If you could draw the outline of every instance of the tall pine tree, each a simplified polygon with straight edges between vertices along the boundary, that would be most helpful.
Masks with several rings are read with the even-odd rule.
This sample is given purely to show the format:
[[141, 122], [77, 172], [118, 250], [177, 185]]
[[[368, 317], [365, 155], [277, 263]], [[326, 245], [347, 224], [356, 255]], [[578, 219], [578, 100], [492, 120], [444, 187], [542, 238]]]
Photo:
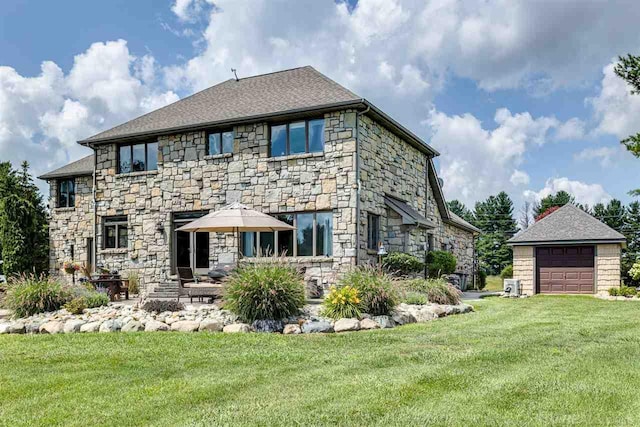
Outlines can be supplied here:
[[449, 210], [468, 222], [473, 224], [474, 220], [473, 213], [461, 202], [457, 200], [452, 200], [448, 202], [448, 206]]
[[624, 224], [621, 231], [625, 236], [627, 240], [627, 248], [624, 252], [622, 258], [622, 263], [621, 267], [622, 271], [622, 277], [626, 284], [636, 286], [640, 286], [640, 281], [634, 281], [629, 277], [628, 272], [631, 267], [636, 261], [640, 260], [640, 202], [637, 201], [630, 203], [626, 210], [624, 220]]
[[549, 195], [542, 199], [537, 203], [533, 207], [533, 211], [534, 217], [537, 217], [548, 210], [550, 208], [556, 206], [561, 207], [568, 203], [575, 204], [575, 199], [572, 195], [565, 191], [561, 190], [554, 194]]
[[[640, 94], [640, 56], [634, 56], [628, 53], [627, 57], [619, 57], [619, 61], [614, 68], [614, 72], [631, 86], [631, 94]], [[620, 142], [635, 156], [640, 158], [640, 133], [628, 137]], [[637, 189], [630, 191], [630, 195], [640, 196], [640, 189]]]

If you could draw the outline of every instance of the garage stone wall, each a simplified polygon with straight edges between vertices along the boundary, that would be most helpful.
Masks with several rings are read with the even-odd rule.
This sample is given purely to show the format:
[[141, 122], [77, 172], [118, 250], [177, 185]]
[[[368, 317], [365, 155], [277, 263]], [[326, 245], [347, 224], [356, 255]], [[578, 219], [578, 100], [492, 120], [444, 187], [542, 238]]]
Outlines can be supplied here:
[[[67, 284], [72, 284], [72, 276], [61, 271], [63, 261], [74, 261], [85, 264], [88, 260], [88, 239], [93, 238], [93, 223], [92, 192], [93, 184], [91, 176], [75, 177], [75, 207], [57, 207], [58, 197], [57, 199], [59, 180], [53, 180], [49, 181], [50, 192], [48, 204], [50, 209], [49, 232], [49, 269], [52, 276]], [[76, 279], [81, 276], [82, 272], [76, 273]]]
[[531, 246], [513, 246], [513, 278], [521, 281], [521, 294], [533, 295], [535, 292], [535, 278], [534, 274], [535, 268], [535, 247]]
[[621, 246], [618, 244], [599, 244], [596, 249], [596, 293], [607, 293], [609, 288], [619, 288], [621, 281], [620, 271], [621, 265]]

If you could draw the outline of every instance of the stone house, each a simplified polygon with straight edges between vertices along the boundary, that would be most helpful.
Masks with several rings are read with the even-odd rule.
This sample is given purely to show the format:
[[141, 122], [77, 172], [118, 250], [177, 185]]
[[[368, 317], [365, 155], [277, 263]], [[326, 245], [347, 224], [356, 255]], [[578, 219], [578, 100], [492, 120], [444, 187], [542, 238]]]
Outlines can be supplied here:
[[[389, 251], [403, 251], [423, 257], [426, 249], [450, 250], [458, 259], [458, 272], [469, 278], [473, 276], [475, 255], [474, 237], [480, 231], [448, 210], [433, 163], [438, 152], [364, 98], [359, 97], [309, 66], [225, 82], [79, 142], [93, 150], [94, 154], [39, 177], [50, 182], [51, 239], [50, 272], [58, 275], [62, 261], [70, 259], [121, 271], [137, 270], [146, 293], [152, 293], [157, 284], [170, 282], [174, 278], [176, 266], [188, 266], [201, 275], [218, 263], [231, 263], [239, 244], [246, 260], [261, 262], [274, 253], [303, 268], [308, 285], [320, 289], [336, 281], [336, 275], [356, 265], [376, 262], [380, 243]], [[277, 217], [296, 226], [295, 232], [243, 233], [239, 243], [232, 234], [184, 233], [175, 230], [185, 223], [235, 201]]]

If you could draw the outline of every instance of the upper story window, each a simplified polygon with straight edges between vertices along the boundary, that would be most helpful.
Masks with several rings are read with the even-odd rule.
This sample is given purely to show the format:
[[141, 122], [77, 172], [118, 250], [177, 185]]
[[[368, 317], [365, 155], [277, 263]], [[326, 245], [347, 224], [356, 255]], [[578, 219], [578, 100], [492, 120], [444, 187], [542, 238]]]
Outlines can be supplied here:
[[128, 222], [126, 216], [115, 216], [113, 217], [106, 217], [104, 221], [104, 240], [103, 245], [105, 249], [128, 248]]
[[126, 145], [122, 145], [118, 147], [118, 173], [126, 173], [148, 171], [157, 170], [158, 166], [158, 142], [151, 142], [149, 143], [145, 143]]
[[242, 252], [246, 257], [265, 256], [332, 256], [333, 236], [333, 217], [332, 212], [304, 212], [302, 213], [275, 215], [278, 219], [296, 227], [296, 230], [269, 232], [250, 232], [242, 233]]
[[367, 221], [367, 248], [371, 250], [377, 250], [378, 248], [380, 229], [380, 216], [368, 212]]
[[270, 141], [270, 152], [273, 157], [295, 154], [318, 152], [324, 151], [324, 141], [325, 143], [324, 130], [325, 123], [324, 119], [316, 119], [312, 120], [306, 120], [271, 126]]
[[220, 154], [233, 153], [234, 149], [234, 133], [232, 129], [228, 131], [223, 131], [207, 132], [207, 155], [216, 155]]
[[58, 181], [58, 192], [57, 196], [58, 202], [57, 207], [61, 208], [70, 207], [75, 207], [75, 181], [72, 177], [71, 179], [63, 179]]

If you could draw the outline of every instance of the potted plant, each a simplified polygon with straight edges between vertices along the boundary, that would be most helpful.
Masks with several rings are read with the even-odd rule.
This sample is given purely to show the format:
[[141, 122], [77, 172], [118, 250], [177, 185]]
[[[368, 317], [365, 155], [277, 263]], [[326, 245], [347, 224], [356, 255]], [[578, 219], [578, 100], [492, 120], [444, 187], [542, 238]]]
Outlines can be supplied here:
[[66, 273], [72, 275], [72, 279], [74, 286], [75, 284], [75, 273], [81, 269], [82, 267], [79, 263], [72, 261], [66, 261], [63, 263], [62, 270]]

